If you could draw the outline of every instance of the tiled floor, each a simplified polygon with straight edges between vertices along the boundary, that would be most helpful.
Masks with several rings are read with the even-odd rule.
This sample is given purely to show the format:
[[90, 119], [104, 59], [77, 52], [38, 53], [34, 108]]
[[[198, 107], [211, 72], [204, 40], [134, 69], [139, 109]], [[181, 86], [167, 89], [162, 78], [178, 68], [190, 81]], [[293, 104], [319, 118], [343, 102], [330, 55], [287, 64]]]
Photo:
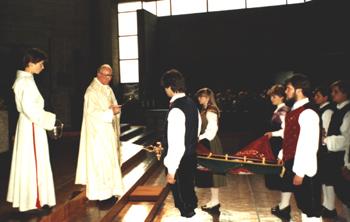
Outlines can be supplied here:
[[[275, 191], [271, 191], [266, 188], [264, 182], [264, 177], [261, 175], [228, 175], [227, 178], [228, 181], [227, 186], [220, 189], [221, 214], [214, 216], [202, 211], [198, 207], [196, 211], [198, 219], [194, 221], [209, 222], [211, 221], [216, 222], [277, 222], [282, 221], [270, 214], [270, 208], [278, 203], [280, 199], [280, 193]], [[170, 193], [167, 198], [162, 209], [154, 221], [157, 222], [177, 222], [181, 220], [180, 214], [173, 204], [173, 199], [171, 193]], [[210, 199], [210, 193], [209, 189], [197, 188], [196, 191], [199, 202], [199, 206], [203, 205]], [[291, 201], [292, 213], [292, 221], [297, 222], [301, 222], [301, 216], [295, 204], [293, 196]], [[340, 218], [336, 221], [346, 221], [342, 219], [342, 210], [338, 201], [337, 208]]]

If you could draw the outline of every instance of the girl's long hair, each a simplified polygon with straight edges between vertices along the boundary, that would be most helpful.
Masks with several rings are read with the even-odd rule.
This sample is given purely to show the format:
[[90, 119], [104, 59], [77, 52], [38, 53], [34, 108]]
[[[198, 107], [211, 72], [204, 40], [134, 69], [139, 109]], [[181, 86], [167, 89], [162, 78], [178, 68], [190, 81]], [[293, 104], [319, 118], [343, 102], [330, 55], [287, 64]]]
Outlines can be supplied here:
[[198, 90], [195, 95], [196, 95], [197, 98], [201, 96], [205, 96], [209, 97], [208, 106], [206, 107], [201, 106], [202, 111], [210, 111], [216, 113], [218, 116], [219, 119], [220, 115], [220, 110], [217, 105], [215, 98], [214, 93], [211, 89], [207, 88], [202, 88]]

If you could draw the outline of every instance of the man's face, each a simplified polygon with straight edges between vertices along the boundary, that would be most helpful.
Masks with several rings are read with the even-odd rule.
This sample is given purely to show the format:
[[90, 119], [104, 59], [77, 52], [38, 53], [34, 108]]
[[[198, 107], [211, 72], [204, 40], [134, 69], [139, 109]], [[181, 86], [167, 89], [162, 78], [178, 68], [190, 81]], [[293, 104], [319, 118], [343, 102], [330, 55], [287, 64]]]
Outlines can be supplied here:
[[41, 62], [33, 63], [29, 63], [29, 66], [34, 74], [40, 74], [43, 69], [45, 68], [44, 65], [44, 61], [39, 61]]
[[346, 94], [341, 91], [338, 86], [333, 86], [331, 92], [332, 98], [335, 103], [339, 104], [343, 102], [348, 99], [347, 94]]
[[112, 70], [105, 68], [107, 69], [102, 69], [97, 75], [98, 80], [104, 85], [108, 85], [110, 82], [112, 78]]
[[172, 91], [170, 86], [166, 88], [164, 88], [164, 89], [167, 96], [171, 98], [174, 94], [173, 91]]
[[314, 100], [315, 104], [320, 105], [325, 104], [323, 103], [327, 102], [328, 98], [328, 96], [323, 96], [321, 92], [320, 94], [319, 90], [318, 92], [316, 92], [314, 96]]
[[283, 103], [283, 99], [285, 98], [278, 95], [271, 95], [270, 98], [272, 104], [276, 106], [277, 106], [282, 103]]
[[293, 84], [289, 83], [286, 85], [286, 89], [285, 91], [286, 95], [286, 99], [289, 100], [293, 100], [291, 101], [295, 100], [296, 96], [296, 89], [291, 85]]

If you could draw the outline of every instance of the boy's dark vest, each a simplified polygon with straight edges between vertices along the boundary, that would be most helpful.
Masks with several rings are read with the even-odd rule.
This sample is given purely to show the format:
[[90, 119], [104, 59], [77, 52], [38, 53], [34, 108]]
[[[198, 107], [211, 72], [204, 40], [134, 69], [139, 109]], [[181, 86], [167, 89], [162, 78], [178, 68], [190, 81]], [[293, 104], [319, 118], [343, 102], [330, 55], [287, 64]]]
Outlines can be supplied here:
[[[196, 145], [198, 141], [198, 109], [196, 105], [193, 101], [193, 100], [186, 96], [176, 99], [170, 106], [170, 108], [168, 114], [172, 109], [177, 108], [181, 110], [184, 113], [185, 117], [185, 151], [184, 156], [193, 155], [196, 153]], [[164, 148], [163, 157], [165, 157], [167, 153], [168, 145], [167, 136], [167, 132], [168, 124], [166, 119], [166, 121], [164, 133]]]
[[320, 108], [318, 112], [320, 117], [322, 117], [323, 113], [327, 110], [331, 110], [334, 111], [334, 107], [333, 104], [330, 103], [325, 106], [321, 108]]
[[285, 122], [284, 137], [282, 145], [283, 153], [283, 161], [287, 161], [293, 159], [295, 155], [297, 143], [299, 138], [300, 130], [300, 126], [298, 121], [300, 115], [303, 111], [307, 109], [311, 109], [315, 111], [316, 107], [314, 107], [312, 103], [308, 103], [296, 109], [291, 111], [286, 115]]
[[328, 129], [327, 136], [337, 135], [341, 135], [340, 128], [343, 122], [343, 119], [345, 115], [349, 110], [350, 112], [350, 103], [346, 105], [341, 109], [334, 109], [334, 112], [331, 118], [330, 124]]

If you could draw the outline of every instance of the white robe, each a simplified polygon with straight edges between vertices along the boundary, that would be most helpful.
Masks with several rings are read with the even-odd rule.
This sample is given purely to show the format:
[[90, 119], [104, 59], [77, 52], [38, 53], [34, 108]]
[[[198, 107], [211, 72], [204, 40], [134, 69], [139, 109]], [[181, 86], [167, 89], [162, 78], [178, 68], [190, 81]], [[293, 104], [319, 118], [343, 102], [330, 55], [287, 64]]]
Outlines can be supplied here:
[[44, 101], [35, 83], [33, 74], [22, 71], [17, 71], [17, 76], [13, 88], [15, 95], [15, 100], [19, 116], [16, 131], [14, 144], [9, 184], [7, 197], [7, 201], [12, 202], [14, 207], [19, 207], [19, 211], [25, 211], [35, 209], [38, 195], [41, 206], [47, 205], [52, 206], [56, 204], [54, 186], [49, 155], [47, 135], [45, 130], [52, 130], [54, 126], [56, 118], [55, 114], [48, 112], [44, 110]]
[[89, 200], [103, 200], [118, 195], [122, 195], [123, 191], [122, 175], [121, 174], [119, 151], [120, 146], [119, 139], [119, 121], [120, 115], [114, 115], [110, 107], [113, 104], [117, 104], [117, 101], [111, 88], [107, 85], [103, 85], [95, 78], [85, 92], [84, 101], [84, 108], [79, 150], [78, 162], [75, 183], [86, 185], [86, 195]]

